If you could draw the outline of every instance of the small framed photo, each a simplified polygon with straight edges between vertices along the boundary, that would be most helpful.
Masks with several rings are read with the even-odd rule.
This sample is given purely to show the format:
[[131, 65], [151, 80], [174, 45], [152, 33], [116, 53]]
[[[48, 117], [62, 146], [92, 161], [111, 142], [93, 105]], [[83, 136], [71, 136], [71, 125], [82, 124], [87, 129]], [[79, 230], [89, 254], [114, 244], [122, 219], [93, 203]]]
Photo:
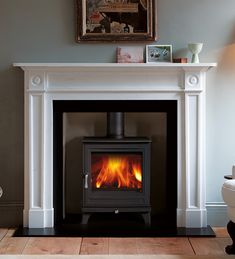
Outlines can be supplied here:
[[117, 63], [144, 63], [144, 54], [143, 47], [117, 47]]
[[160, 62], [163, 63], [167, 63], [172, 62], [172, 45], [147, 45], [146, 48], [146, 63], [156, 63]]

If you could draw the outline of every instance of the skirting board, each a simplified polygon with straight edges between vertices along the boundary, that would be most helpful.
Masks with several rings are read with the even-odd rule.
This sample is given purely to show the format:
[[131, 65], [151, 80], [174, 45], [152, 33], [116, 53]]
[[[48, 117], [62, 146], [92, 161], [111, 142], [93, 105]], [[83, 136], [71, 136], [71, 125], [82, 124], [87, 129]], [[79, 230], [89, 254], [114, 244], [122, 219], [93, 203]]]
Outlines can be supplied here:
[[12, 227], [21, 225], [23, 221], [23, 203], [13, 202], [3, 202], [5, 203], [0, 203], [0, 227]]
[[208, 202], [206, 203], [207, 215], [207, 223], [212, 226], [215, 227], [226, 227], [227, 224], [229, 220], [227, 212], [227, 205], [223, 202]]
[[[0, 203], [0, 226], [3, 227], [10, 227], [22, 225], [23, 219], [23, 203], [12, 202], [10, 203]], [[206, 203], [207, 213], [207, 219], [208, 225], [215, 227], [225, 227], [227, 224], [229, 220], [227, 214], [227, 207], [224, 202], [208, 202]]]

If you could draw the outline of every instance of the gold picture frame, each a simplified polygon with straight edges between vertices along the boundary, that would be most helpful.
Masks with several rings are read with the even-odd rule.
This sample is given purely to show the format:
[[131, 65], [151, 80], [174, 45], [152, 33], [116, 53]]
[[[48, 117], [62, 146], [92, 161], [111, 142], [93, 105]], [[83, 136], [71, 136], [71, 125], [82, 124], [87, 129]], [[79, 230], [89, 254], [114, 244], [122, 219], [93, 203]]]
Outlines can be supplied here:
[[76, 38], [77, 42], [95, 42], [104, 41], [108, 42], [129, 41], [156, 41], [156, 30], [155, 3], [154, 5], [155, 0], [76, 0], [77, 8], [77, 36]]

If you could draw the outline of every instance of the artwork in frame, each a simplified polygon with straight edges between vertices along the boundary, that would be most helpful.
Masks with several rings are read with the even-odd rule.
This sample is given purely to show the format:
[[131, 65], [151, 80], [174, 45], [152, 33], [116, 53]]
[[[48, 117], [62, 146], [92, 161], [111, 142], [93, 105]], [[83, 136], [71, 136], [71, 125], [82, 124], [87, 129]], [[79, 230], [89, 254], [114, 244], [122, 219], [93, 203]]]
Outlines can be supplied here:
[[152, 41], [156, 40], [156, 27], [155, 25], [156, 21], [155, 12], [156, 8], [154, 2], [157, 0], [76, 0], [77, 6], [77, 42], [89, 42], [108, 41], [112, 42], [119, 41]]
[[156, 62], [167, 63], [172, 62], [172, 45], [147, 45], [146, 48], [146, 63], [158, 63]]

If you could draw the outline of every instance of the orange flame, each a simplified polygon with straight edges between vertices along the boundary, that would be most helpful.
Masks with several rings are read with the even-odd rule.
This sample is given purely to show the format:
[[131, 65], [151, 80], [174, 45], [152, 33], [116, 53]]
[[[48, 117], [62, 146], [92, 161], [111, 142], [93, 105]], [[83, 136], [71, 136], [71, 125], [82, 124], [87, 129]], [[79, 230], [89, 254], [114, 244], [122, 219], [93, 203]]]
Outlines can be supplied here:
[[92, 163], [92, 169], [91, 167], [92, 175], [92, 182], [93, 188], [108, 188], [106, 187], [115, 188], [123, 188], [142, 189], [142, 178], [141, 159], [141, 155], [103, 155], [94, 157], [94, 161]]

